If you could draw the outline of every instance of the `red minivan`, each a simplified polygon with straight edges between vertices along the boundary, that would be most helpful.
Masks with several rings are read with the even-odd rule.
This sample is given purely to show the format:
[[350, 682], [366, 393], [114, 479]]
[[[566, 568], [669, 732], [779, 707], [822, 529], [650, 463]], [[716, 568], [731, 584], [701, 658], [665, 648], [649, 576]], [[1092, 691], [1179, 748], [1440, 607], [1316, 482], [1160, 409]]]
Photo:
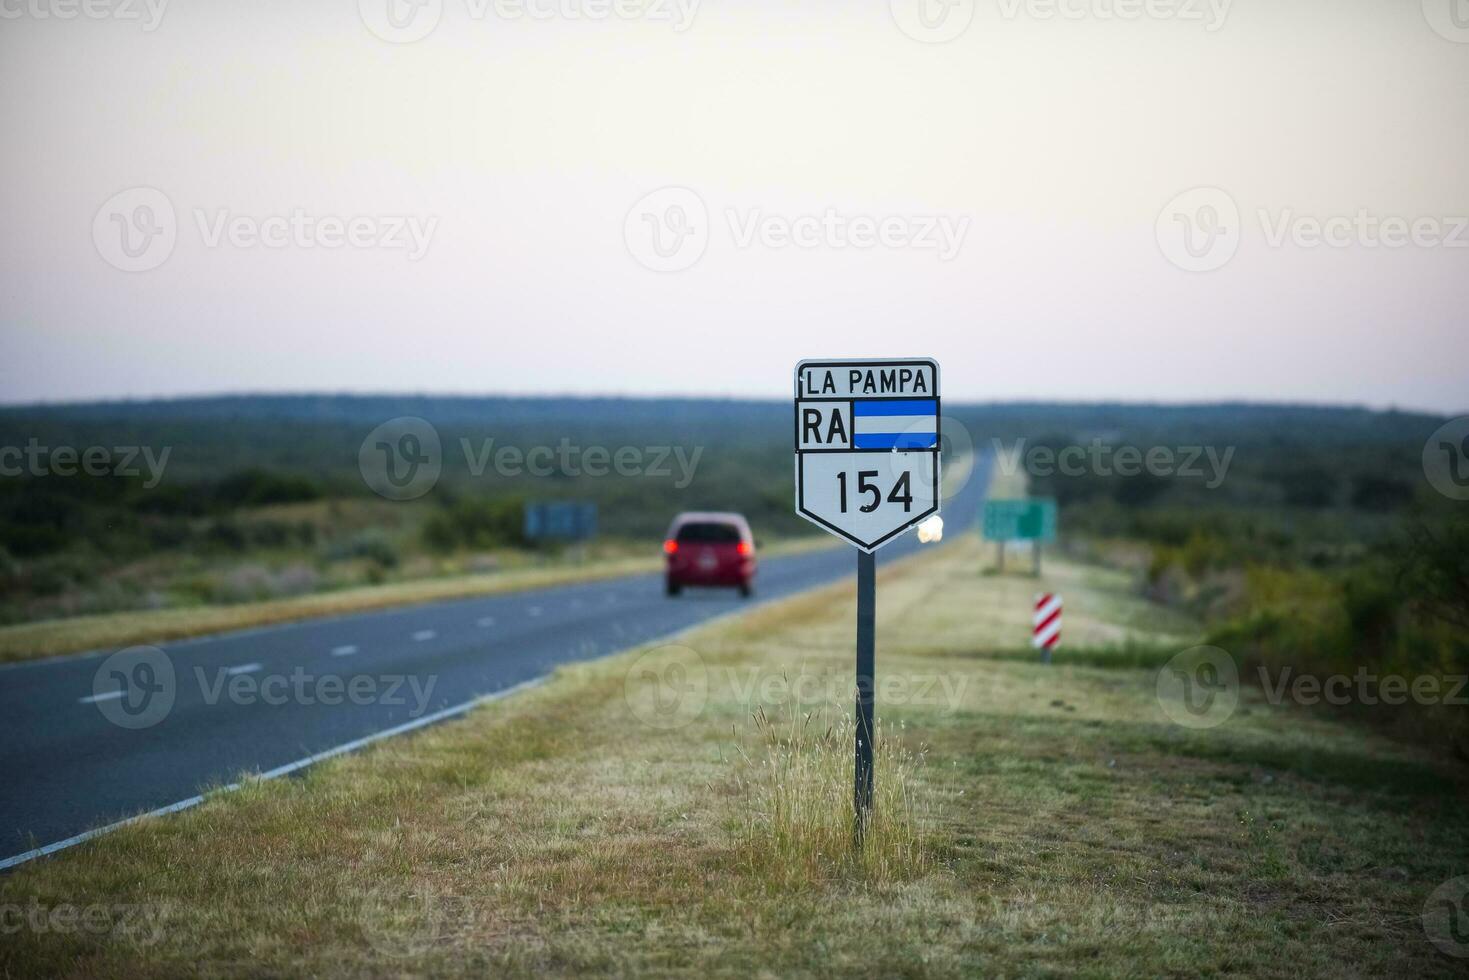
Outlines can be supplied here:
[[664, 550], [667, 556], [666, 593], [676, 597], [684, 585], [737, 587], [743, 597], [751, 596], [753, 579], [756, 569], [755, 544], [748, 522], [738, 513], [712, 512], [685, 512], [675, 518], [664, 540]]

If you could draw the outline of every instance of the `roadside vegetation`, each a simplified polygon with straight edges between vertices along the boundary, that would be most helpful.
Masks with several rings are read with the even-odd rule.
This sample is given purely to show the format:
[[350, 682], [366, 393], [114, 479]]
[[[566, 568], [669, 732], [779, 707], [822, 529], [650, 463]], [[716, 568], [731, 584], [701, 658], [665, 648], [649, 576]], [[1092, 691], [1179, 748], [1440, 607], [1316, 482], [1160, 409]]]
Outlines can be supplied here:
[[[307, 398], [224, 398], [145, 403], [0, 409], [0, 626], [102, 614], [209, 609], [536, 566], [656, 555], [660, 535], [678, 509], [736, 507], [750, 515], [766, 544], [812, 531], [789, 512], [789, 459], [778, 451], [784, 431], [774, 403], [556, 399]], [[398, 416], [427, 416], [440, 437], [440, 478], [423, 496], [403, 502], [373, 494], [359, 469], [359, 449], [373, 428]], [[526, 538], [526, 504], [581, 500], [598, 506], [598, 536], [589, 546]]]
[[[25, 474], [0, 477], [0, 659], [155, 639], [507, 585], [530, 570], [532, 582], [656, 557], [656, 543], [673, 512], [724, 507], [746, 512], [766, 545], [813, 533], [791, 509], [789, 405], [772, 401], [261, 396], [143, 403], [0, 409], [0, 447], [103, 449], [111, 470], [130, 459], [138, 474], [97, 477]], [[1292, 406], [946, 405], [945, 430], [955, 454], [1023, 446], [1019, 469], [1035, 491], [1062, 502], [1062, 543], [1076, 556], [1132, 568], [1145, 595], [1198, 617], [1233, 655], [1257, 663], [1321, 671], [1366, 664], [1383, 673], [1469, 673], [1463, 618], [1469, 591], [1469, 516], [1427, 485], [1420, 462], [1424, 441], [1442, 420], [1406, 413]], [[397, 503], [372, 495], [358, 469], [360, 447], [372, 428], [399, 415], [430, 419], [442, 442], [442, 477], [423, 498]], [[527, 501], [584, 500], [598, 504], [600, 536], [582, 548], [526, 541], [522, 517]], [[1469, 737], [1449, 712], [1390, 712], [1389, 724], [1423, 728], [1451, 751], [1468, 752]], [[1119, 476], [1114, 463], [1121, 449], [1169, 451], [1176, 469]], [[1078, 475], [1038, 470], [1029, 452], [1106, 451]], [[558, 454], [548, 476], [496, 465], [499, 451], [534, 447]], [[631, 451], [634, 475], [588, 476], [585, 451]]]
[[[789, 512], [789, 460], [779, 452], [774, 404], [619, 400], [294, 398], [258, 397], [151, 403], [0, 409], [0, 448], [7, 449], [0, 484], [0, 661], [170, 639], [315, 616], [657, 569], [661, 533], [677, 510], [738, 508], [752, 517], [767, 555], [830, 543]], [[359, 470], [359, 448], [376, 425], [404, 414], [431, 416], [441, 440], [441, 478], [422, 498], [387, 500], [372, 493]], [[598, 508], [598, 535], [585, 542], [528, 539], [525, 518], [527, 504], [584, 501]], [[548, 455], [549, 476], [526, 471], [523, 456], [538, 446]], [[493, 462], [505, 450], [518, 469]], [[606, 458], [621, 450], [620, 474]]]
[[[1469, 762], [1469, 692], [1459, 683], [1469, 672], [1469, 507], [1436, 491], [1425, 478], [1421, 454], [1427, 431], [1400, 431], [1387, 414], [1346, 429], [1324, 424], [1320, 431], [1216, 432], [1215, 452], [1233, 449], [1232, 466], [1213, 488], [1207, 480], [1095, 471], [1067, 474], [1053, 471], [1029, 478], [1034, 492], [1058, 499], [1066, 548], [1074, 555], [1133, 569], [1146, 597], [1197, 616], [1206, 626], [1210, 642], [1229, 652], [1246, 676], [1325, 679], [1339, 675], [1401, 678], [1407, 684], [1424, 677], [1445, 696], [1457, 689], [1456, 704], [1409, 697], [1396, 705], [1353, 698], [1341, 708], [1409, 737], [1422, 739], [1462, 762]], [[1060, 451], [1069, 440], [1054, 435], [1031, 443]], [[1138, 447], [1130, 437], [1117, 444]]]
[[[1429, 747], [1387, 738], [1334, 712], [1271, 703], [1249, 686], [1229, 719], [1207, 730], [1175, 726], [1158, 697], [1159, 670], [1179, 648], [1202, 640], [1206, 627], [1188, 611], [1148, 601], [1131, 572], [1052, 556], [1042, 579], [992, 573], [991, 551], [967, 534], [880, 572], [878, 620], [880, 844], [867, 856], [850, 852], [850, 705], [854, 600], [850, 583], [807, 594], [687, 633], [665, 645], [559, 670], [550, 683], [446, 724], [99, 839], [0, 878], [0, 908], [102, 908], [103, 929], [22, 927], [0, 942], [0, 974], [18, 976], [316, 975], [321, 976], [1160, 976], [1164, 977], [1447, 976], [1460, 971], [1422, 919], [1435, 889], [1469, 871], [1465, 770]], [[1039, 586], [1066, 595], [1066, 624], [1055, 664], [1043, 667], [1027, 648], [1032, 595]]]

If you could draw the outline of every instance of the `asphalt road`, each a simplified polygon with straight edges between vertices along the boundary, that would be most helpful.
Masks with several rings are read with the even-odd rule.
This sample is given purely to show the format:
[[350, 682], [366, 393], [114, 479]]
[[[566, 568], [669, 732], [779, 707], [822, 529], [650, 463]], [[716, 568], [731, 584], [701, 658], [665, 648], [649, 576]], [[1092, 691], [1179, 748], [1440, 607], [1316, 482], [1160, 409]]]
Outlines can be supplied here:
[[[0, 668], [0, 835], [0, 868], [15, 863], [12, 858], [130, 816], [183, 802], [244, 772], [289, 771], [319, 754], [452, 715], [472, 702], [543, 677], [559, 664], [606, 655], [677, 633], [701, 622], [855, 574], [855, 551], [842, 548], [761, 560], [754, 599], [741, 601], [733, 591], [686, 590], [678, 599], [664, 597], [661, 575], [650, 574], [350, 615], [160, 644], [164, 657], [145, 655], [130, 663], [109, 660], [112, 651]], [[943, 507], [946, 537], [971, 528], [990, 476], [991, 456], [979, 459], [969, 480]], [[922, 547], [911, 532], [879, 551], [879, 561], [892, 561]]]

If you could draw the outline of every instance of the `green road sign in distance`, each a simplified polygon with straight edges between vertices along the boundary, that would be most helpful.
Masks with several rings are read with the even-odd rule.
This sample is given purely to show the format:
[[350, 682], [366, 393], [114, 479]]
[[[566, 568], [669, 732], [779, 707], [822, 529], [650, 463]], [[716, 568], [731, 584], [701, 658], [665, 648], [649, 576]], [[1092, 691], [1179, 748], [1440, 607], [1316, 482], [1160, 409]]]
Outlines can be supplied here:
[[1055, 541], [1057, 520], [1055, 500], [1036, 498], [1032, 499], [994, 500], [985, 502], [983, 518], [983, 533], [986, 540], [999, 541], [1032, 540], [1046, 542]]

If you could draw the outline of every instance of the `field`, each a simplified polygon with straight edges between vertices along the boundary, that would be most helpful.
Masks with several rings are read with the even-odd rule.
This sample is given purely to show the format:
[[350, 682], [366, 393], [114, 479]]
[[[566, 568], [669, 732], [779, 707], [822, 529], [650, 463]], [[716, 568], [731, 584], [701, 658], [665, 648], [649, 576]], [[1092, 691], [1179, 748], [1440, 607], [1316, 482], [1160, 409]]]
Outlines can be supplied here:
[[[849, 847], [850, 714], [852, 586], [835, 586], [704, 627], [664, 645], [562, 670], [550, 683], [446, 725], [322, 765], [299, 778], [252, 785], [187, 813], [134, 826], [0, 879], [0, 906], [30, 916], [0, 944], [0, 970], [11, 976], [207, 975], [428, 976], [660, 975], [747, 976], [1461, 976], [1466, 962], [1430, 896], [1469, 870], [1468, 786], [1461, 766], [1320, 711], [1271, 705], [1249, 685], [1229, 719], [1206, 730], [1173, 725], [1158, 692], [1159, 667], [1203, 634], [1198, 621], [1141, 599], [1131, 574], [1055, 559], [1042, 580], [992, 574], [989, 553], [967, 536], [885, 570], [879, 578], [879, 806], [864, 852]], [[1025, 650], [1031, 596], [1039, 583], [1067, 596], [1063, 647], [1049, 668]]]
[[[0, 409], [0, 444], [26, 461], [22, 475], [0, 477], [0, 661], [93, 649], [654, 567], [659, 536], [673, 514], [687, 509], [733, 509], [748, 514], [764, 547], [804, 547], [812, 529], [791, 512], [789, 405], [774, 401], [342, 396], [257, 396]], [[1423, 449], [1442, 419], [1393, 411], [1283, 405], [946, 405], [943, 426], [948, 460], [992, 452], [1002, 472], [1059, 501], [1066, 553], [1139, 569], [1151, 600], [1192, 617], [1250, 664], [1326, 675], [1359, 669], [1440, 681], [1469, 671], [1469, 527], [1464, 508], [1426, 478]], [[424, 421], [438, 445], [436, 481], [410, 500], [395, 499], [378, 483], [382, 424], [404, 417]], [[598, 507], [599, 535], [579, 547], [528, 538], [523, 517], [528, 503], [582, 501]], [[1382, 722], [1441, 746], [1447, 757], [1469, 760], [1469, 726], [1462, 713], [1411, 707], [1383, 714]], [[107, 463], [99, 476], [79, 473], [75, 461], [84, 452]], [[525, 465], [535, 453], [545, 469]]]

